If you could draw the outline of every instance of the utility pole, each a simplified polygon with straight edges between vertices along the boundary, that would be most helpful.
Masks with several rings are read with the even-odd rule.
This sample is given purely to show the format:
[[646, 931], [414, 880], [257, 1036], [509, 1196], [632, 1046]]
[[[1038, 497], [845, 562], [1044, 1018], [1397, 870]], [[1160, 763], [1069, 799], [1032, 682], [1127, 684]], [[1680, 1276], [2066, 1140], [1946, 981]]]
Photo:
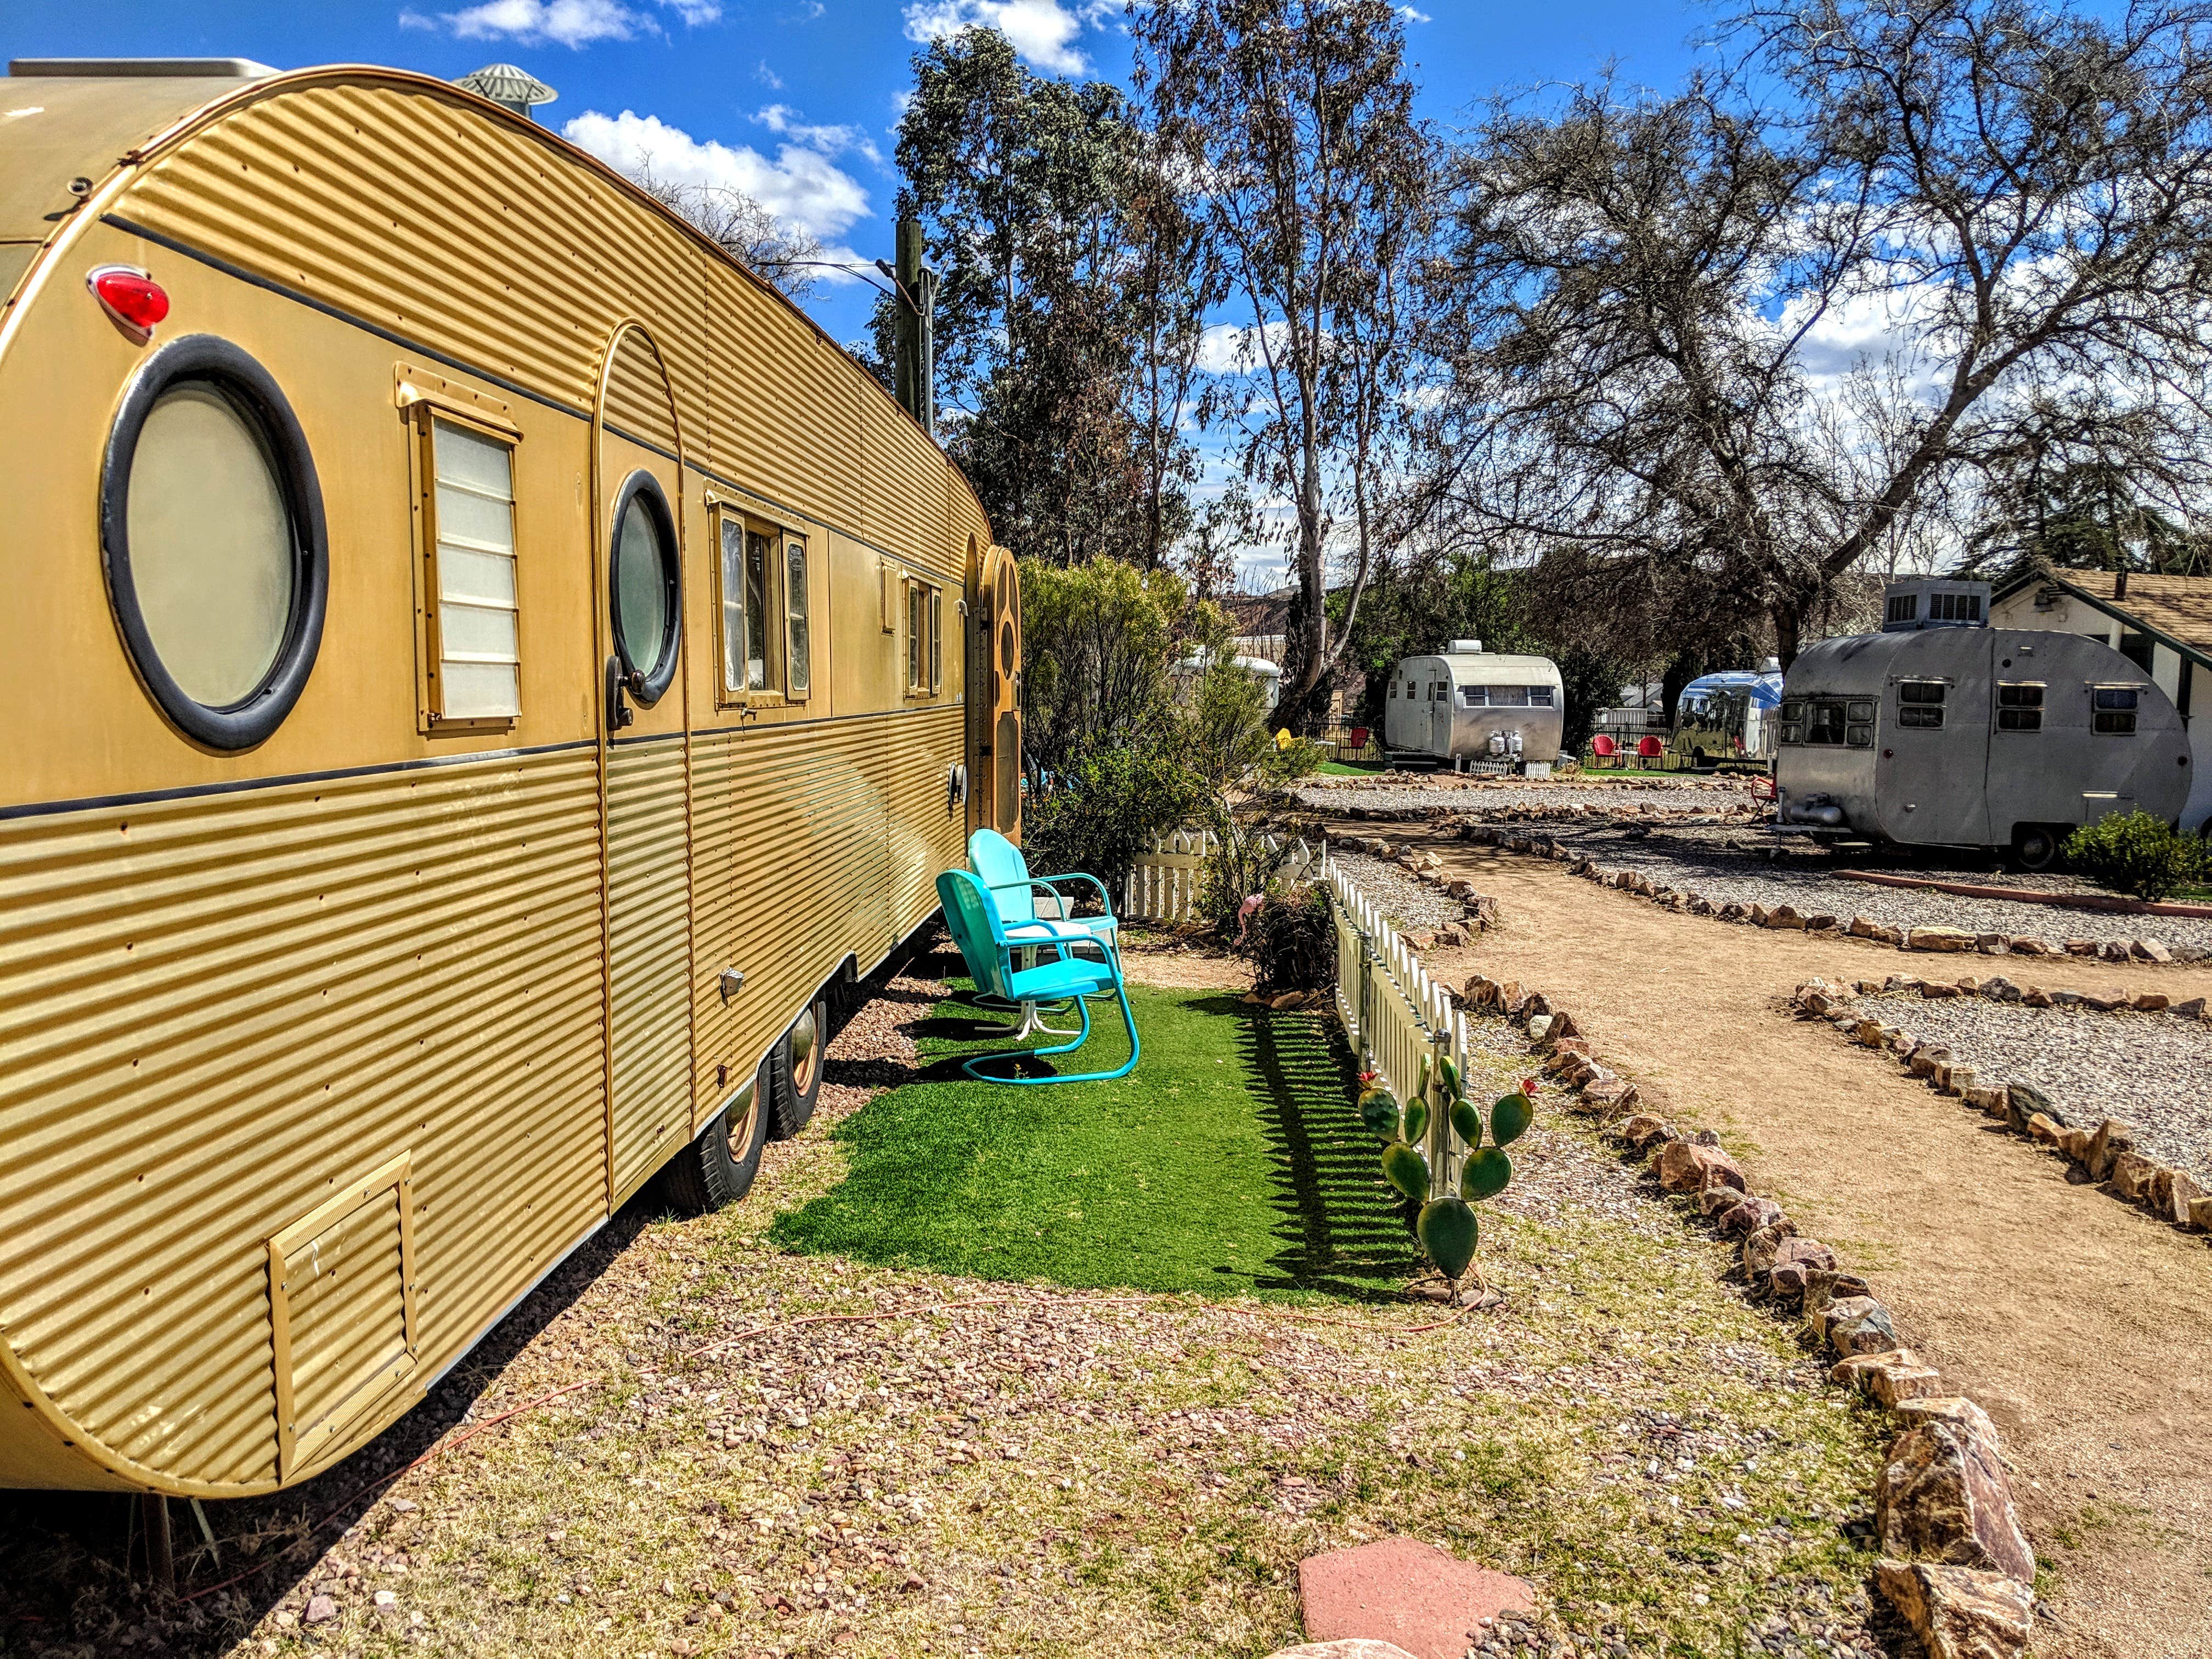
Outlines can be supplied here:
[[894, 394], [933, 440], [936, 436], [933, 391], [933, 302], [939, 277], [925, 265], [923, 229], [917, 216], [903, 216], [896, 222], [896, 267], [878, 265], [893, 278], [898, 301], [894, 342]]

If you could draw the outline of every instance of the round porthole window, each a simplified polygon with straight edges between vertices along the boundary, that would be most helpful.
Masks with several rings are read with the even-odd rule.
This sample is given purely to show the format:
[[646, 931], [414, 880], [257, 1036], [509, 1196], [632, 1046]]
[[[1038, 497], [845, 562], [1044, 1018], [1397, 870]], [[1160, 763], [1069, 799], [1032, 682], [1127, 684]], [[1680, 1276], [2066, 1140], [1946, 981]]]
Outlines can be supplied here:
[[614, 512], [611, 564], [611, 605], [616, 647], [633, 695], [649, 705], [665, 693], [674, 678], [680, 635], [680, 592], [678, 553], [673, 518], [660, 485], [650, 473], [640, 470], [623, 483]]
[[169, 720], [188, 737], [213, 749], [237, 751], [263, 741], [277, 728], [303, 691], [319, 647], [327, 591], [327, 544], [318, 480], [302, 431], [282, 392], [263, 368], [229, 342], [200, 335], [177, 340], [151, 358], [130, 386], [110, 436], [102, 477], [102, 544], [110, 595], [120, 633], [143, 684]]

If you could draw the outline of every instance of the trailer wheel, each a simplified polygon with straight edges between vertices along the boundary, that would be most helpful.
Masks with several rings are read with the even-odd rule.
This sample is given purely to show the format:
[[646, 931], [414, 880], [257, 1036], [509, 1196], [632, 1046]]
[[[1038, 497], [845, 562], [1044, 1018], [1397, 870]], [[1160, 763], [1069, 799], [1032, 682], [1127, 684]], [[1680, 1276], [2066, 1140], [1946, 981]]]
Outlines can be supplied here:
[[771, 1105], [783, 1070], [781, 1044], [763, 1059], [752, 1081], [732, 1097], [701, 1135], [671, 1160], [661, 1174], [662, 1192], [670, 1206], [687, 1214], [707, 1214], [743, 1199], [755, 1181], [767, 1137]]
[[2057, 826], [2033, 824], [2022, 824], [2015, 828], [2011, 849], [2013, 861], [2020, 869], [2028, 872], [2041, 872], [2051, 868], [2057, 862], [2066, 831]]
[[778, 1051], [783, 1057], [775, 1107], [774, 1133], [777, 1140], [791, 1139], [803, 1130], [813, 1114], [821, 1087], [823, 1054], [831, 1034], [830, 1012], [826, 997], [817, 994], [787, 1035]]

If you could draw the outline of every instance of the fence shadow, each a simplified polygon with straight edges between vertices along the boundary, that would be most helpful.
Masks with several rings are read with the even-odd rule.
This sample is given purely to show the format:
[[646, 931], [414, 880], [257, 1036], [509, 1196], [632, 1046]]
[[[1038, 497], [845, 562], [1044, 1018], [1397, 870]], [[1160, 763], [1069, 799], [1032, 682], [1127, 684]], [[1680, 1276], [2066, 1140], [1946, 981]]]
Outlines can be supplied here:
[[1304, 1012], [1275, 1012], [1225, 996], [1197, 1006], [1231, 1021], [1276, 1179], [1281, 1246], [1255, 1283], [1259, 1288], [1315, 1291], [1362, 1302], [1397, 1301], [1396, 1284], [1421, 1272], [1423, 1265], [1407, 1225], [1402, 1202], [1379, 1181], [1377, 1139], [1362, 1124], [1357, 1109], [1355, 1066], [1340, 1028], [1327, 1016]]

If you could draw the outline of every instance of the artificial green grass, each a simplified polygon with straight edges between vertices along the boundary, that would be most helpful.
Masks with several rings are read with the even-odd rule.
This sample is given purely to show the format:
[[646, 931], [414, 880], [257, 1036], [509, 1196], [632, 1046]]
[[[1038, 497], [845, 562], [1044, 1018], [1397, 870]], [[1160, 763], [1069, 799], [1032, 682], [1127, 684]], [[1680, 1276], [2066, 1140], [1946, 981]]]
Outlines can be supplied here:
[[1366, 775], [1378, 773], [1385, 769], [1382, 763], [1348, 763], [1334, 761], [1323, 761], [1318, 765], [1318, 774], [1324, 775]]
[[[1359, 1124], [1346, 1058], [1334, 1027], [1316, 1013], [1268, 1012], [1225, 992], [1131, 988], [1144, 1051], [1137, 1070], [1120, 1081], [1025, 1089], [977, 1082], [959, 1071], [957, 1057], [1006, 1048], [1006, 1021], [955, 1000], [941, 1005], [923, 1031], [923, 1078], [876, 1098], [832, 1132], [848, 1153], [848, 1174], [830, 1193], [778, 1218], [769, 1237], [788, 1249], [987, 1279], [1297, 1298], [1333, 1296], [1367, 1300], [1393, 1297], [1419, 1265], [1397, 1205], [1376, 1177], [1375, 1139]], [[1057, 1062], [1063, 1069], [1109, 1070], [1127, 1054], [1116, 1010], [1097, 1003], [1091, 1042]]]

